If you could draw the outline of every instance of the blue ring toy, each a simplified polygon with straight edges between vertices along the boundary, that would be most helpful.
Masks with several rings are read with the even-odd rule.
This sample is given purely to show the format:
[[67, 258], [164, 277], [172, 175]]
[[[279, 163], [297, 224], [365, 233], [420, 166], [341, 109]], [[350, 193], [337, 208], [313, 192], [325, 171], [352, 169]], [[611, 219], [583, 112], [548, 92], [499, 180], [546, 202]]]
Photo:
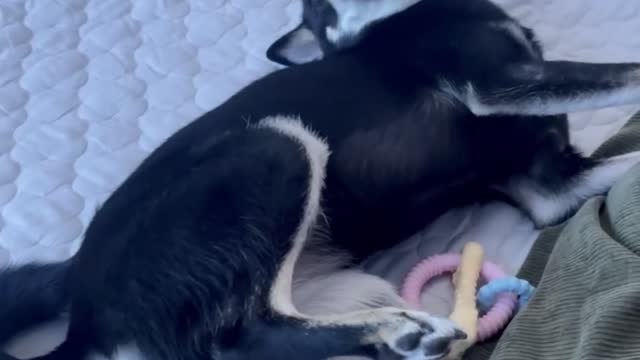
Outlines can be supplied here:
[[509, 292], [518, 295], [518, 304], [520, 309], [526, 306], [533, 295], [535, 291], [535, 289], [528, 281], [514, 277], [509, 277], [495, 280], [481, 287], [477, 295], [477, 300], [481, 309], [485, 310], [491, 308], [495, 302], [498, 295]]

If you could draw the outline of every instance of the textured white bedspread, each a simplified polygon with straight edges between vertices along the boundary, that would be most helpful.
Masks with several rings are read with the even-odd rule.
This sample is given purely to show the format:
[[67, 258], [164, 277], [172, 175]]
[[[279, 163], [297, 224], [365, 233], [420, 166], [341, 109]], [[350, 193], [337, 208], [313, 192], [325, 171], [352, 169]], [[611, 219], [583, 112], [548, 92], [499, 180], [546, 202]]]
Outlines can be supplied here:
[[[263, 55], [267, 46], [297, 21], [299, 8], [296, 0], [1, 0], [0, 5], [0, 267], [36, 260], [45, 261], [67, 257], [77, 248], [84, 230], [96, 208], [138, 163], [167, 136], [205, 111], [214, 107], [248, 82], [274, 69]], [[512, 13], [537, 31], [547, 48], [549, 57], [593, 61], [640, 61], [640, 0], [500, 0]], [[517, 270], [535, 238], [532, 225], [517, 212], [505, 205], [494, 204], [481, 208], [456, 210], [422, 235], [369, 264], [373, 271], [398, 281], [403, 271], [420, 258], [433, 253], [459, 249], [463, 241], [476, 240], [487, 244], [489, 256], [511, 271]], [[573, 115], [572, 120], [573, 141], [588, 153], [614, 133], [639, 106]], [[19, 352], [32, 354], [40, 351], [50, 339], [24, 341], [14, 347]], [[427, 297], [436, 313], [447, 309], [433, 297]]]

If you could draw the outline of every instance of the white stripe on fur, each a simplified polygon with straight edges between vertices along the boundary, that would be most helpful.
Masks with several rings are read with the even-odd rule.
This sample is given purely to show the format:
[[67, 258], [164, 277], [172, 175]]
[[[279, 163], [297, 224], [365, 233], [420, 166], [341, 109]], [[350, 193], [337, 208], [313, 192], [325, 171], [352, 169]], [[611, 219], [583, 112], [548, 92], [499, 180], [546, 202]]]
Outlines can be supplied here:
[[305, 127], [299, 119], [285, 116], [268, 117], [261, 121], [258, 126], [272, 129], [298, 142], [304, 150], [309, 162], [309, 187], [304, 212], [301, 223], [292, 240], [291, 248], [279, 270], [270, 294], [270, 302], [273, 309], [285, 315], [300, 316], [293, 302], [292, 296], [293, 271], [297, 260], [321, 211], [320, 206], [321, 195], [324, 185], [326, 166], [330, 153], [327, 143], [311, 130]]
[[327, 38], [335, 44], [338, 44], [342, 39], [359, 35], [361, 31], [373, 23], [384, 19], [401, 12], [421, 1], [422, 0], [369, 0], [365, 1], [361, 0], [328, 0], [338, 15], [337, 23], [335, 27], [327, 27], [326, 32]]

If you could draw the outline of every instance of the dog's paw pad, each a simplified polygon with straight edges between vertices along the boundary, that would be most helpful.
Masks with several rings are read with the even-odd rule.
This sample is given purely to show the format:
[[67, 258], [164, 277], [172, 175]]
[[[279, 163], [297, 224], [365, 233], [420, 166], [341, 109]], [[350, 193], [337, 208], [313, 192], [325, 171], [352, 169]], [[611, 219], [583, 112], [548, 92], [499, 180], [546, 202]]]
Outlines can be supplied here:
[[386, 358], [398, 358], [410, 360], [434, 360], [443, 358], [450, 352], [451, 345], [454, 341], [461, 340], [466, 338], [466, 334], [457, 328], [453, 322], [447, 319], [435, 317], [421, 313], [406, 313], [406, 321], [400, 326], [396, 327], [394, 331], [388, 335], [386, 343], [387, 348], [385, 352], [397, 355]]
[[413, 332], [402, 336], [398, 339], [396, 341], [394, 346], [402, 351], [412, 351], [419, 347], [421, 343], [423, 336], [424, 338], [425, 333], [421, 332]]

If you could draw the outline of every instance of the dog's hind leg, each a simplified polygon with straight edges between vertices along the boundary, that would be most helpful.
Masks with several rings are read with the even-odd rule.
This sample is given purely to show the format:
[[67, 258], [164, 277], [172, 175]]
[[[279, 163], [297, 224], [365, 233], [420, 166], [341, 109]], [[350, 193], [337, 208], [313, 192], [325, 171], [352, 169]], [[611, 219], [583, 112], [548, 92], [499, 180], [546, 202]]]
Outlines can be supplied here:
[[381, 308], [336, 315], [314, 316], [301, 313], [294, 304], [292, 298], [293, 271], [302, 251], [322, 214], [320, 205], [328, 154], [327, 146], [298, 122], [284, 118], [272, 118], [262, 122], [260, 126], [269, 127], [297, 141], [306, 152], [310, 172], [304, 210], [299, 226], [291, 239], [290, 248], [281, 265], [270, 291], [269, 300], [271, 315], [261, 324], [265, 327], [252, 326], [238, 346], [222, 355], [222, 359], [247, 359], [257, 357], [264, 359], [287, 359], [293, 357], [309, 359], [323, 359], [330, 356], [345, 355], [370, 347], [385, 347], [397, 356], [414, 360], [438, 359], [448, 353], [450, 343], [465, 336], [451, 321], [426, 314], [398, 308]]
[[330, 317], [310, 317], [302, 315], [293, 315], [283, 316], [276, 313], [258, 326], [254, 325], [245, 332], [243, 337], [232, 350], [221, 354], [219, 359], [228, 360], [253, 359], [258, 358], [266, 360], [286, 360], [294, 358], [309, 360], [324, 360], [331, 357], [353, 355], [374, 355], [385, 352], [398, 359], [423, 360], [441, 359], [448, 354], [451, 345], [454, 341], [463, 339], [467, 336], [455, 327], [450, 320], [433, 317], [423, 313], [394, 308], [381, 308], [354, 313], [343, 314]]
[[579, 154], [570, 147], [565, 152], [557, 153], [547, 153], [545, 158], [537, 160], [528, 174], [513, 177], [498, 189], [503, 191], [519, 205], [533, 220], [538, 227], [557, 224], [573, 214], [584, 202], [592, 197], [605, 194], [610, 189], [612, 185], [633, 167], [640, 162], [640, 152], [635, 152], [602, 160], [594, 160], [586, 158]]
[[504, 66], [504, 70], [491, 76], [489, 80], [474, 80], [462, 81], [456, 84], [444, 82], [444, 88], [466, 105], [476, 116], [497, 115], [532, 115], [539, 116], [563, 114], [631, 104], [640, 104], [640, 64], [635, 63], [609, 64], [599, 64], [562, 61], [543, 61], [534, 63], [515, 64]]

